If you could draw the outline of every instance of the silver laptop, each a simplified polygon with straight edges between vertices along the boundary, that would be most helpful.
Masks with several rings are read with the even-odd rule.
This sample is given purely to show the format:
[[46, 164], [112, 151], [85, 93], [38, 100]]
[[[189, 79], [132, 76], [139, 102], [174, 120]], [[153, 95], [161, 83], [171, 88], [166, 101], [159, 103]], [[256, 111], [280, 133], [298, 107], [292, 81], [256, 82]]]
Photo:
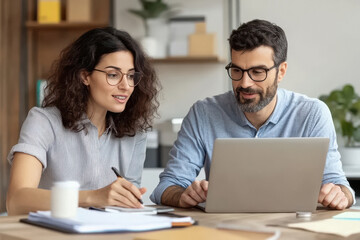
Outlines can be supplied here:
[[329, 138], [234, 138], [230, 139], [215, 139], [209, 178], [209, 187], [204, 211], [209, 212], [222, 212], [226, 213], [245, 212], [315, 212], [317, 205], [317, 201], [322, 181], [323, 172], [329, 145]]

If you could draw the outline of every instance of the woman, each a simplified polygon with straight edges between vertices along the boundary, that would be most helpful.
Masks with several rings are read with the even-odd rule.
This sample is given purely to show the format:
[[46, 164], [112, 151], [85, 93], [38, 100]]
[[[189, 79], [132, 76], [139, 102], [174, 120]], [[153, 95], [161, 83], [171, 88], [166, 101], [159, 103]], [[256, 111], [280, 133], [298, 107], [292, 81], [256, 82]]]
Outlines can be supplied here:
[[[143, 207], [139, 201], [147, 189], [139, 188], [146, 149], [146, 130], [150, 128], [151, 121], [158, 107], [157, 94], [158, 83], [156, 75], [147, 58], [137, 43], [128, 33], [108, 27], [90, 30], [61, 52], [60, 58], [55, 64], [46, 89], [46, 96], [43, 103], [43, 108], [32, 108], [29, 113], [22, 127], [19, 142], [9, 153], [8, 160], [12, 164], [7, 199], [8, 215], [22, 214], [38, 210], [48, 210], [50, 206], [50, 188], [55, 181], [74, 180], [80, 182], [79, 207], [112, 205], [136, 208]], [[124, 178], [117, 178], [111, 167], [117, 167]]]

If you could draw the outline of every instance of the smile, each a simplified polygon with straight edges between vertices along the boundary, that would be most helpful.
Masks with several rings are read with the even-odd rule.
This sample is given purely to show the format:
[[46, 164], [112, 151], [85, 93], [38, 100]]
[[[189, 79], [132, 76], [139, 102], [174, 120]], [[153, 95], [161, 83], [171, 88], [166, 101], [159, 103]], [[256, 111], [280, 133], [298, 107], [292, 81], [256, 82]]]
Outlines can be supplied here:
[[125, 96], [121, 96], [113, 95], [114, 98], [121, 100], [125, 100], [127, 98]]

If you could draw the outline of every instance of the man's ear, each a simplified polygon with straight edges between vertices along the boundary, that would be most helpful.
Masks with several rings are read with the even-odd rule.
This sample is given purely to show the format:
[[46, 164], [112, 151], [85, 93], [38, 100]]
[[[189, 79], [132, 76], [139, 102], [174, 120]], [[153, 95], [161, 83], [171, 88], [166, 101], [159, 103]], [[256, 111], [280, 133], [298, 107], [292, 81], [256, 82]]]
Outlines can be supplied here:
[[82, 70], [80, 73], [81, 81], [82, 81], [84, 85], [89, 86], [90, 84], [90, 78], [89, 80], [90, 75], [86, 70]]
[[278, 77], [277, 81], [278, 83], [281, 82], [285, 75], [287, 70], [287, 62], [282, 62], [279, 66]]

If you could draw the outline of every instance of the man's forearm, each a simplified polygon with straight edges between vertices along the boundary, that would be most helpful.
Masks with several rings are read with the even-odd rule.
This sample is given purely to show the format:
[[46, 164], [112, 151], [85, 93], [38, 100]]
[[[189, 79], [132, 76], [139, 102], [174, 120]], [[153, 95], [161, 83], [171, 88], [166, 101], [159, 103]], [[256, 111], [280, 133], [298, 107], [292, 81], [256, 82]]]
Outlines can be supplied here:
[[342, 185], [338, 185], [344, 193], [346, 197], [347, 198], [349, 203], [347, 207], [348, 208], [352, 206], [354, 202], [354, 200], [352, 194], [348, 188], [346, 186]]
[[175, 185], [168, 187], [163, 193], [161, 198], [161, 202], [163, 205], [167, 205], [176, 207], [180, 207], [179, 205], [179, 201], [182, 194], [185, 190], [186, 189], [182, 187], [177, 185]]

